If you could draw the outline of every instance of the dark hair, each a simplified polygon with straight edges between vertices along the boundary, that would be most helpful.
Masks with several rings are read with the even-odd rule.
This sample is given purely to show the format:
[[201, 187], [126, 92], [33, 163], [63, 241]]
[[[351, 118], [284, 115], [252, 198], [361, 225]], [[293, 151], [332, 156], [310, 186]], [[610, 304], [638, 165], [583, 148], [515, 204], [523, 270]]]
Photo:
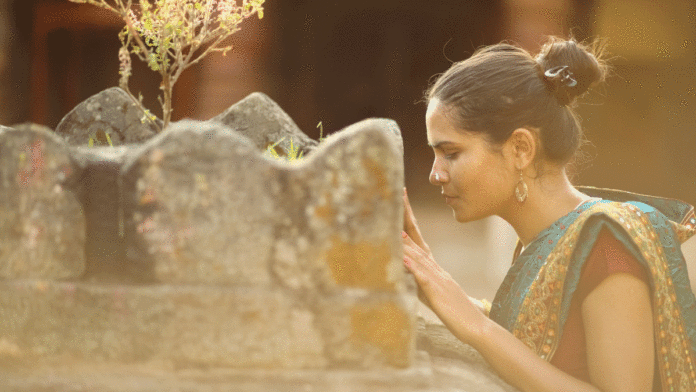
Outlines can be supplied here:
[[497, 44], [479, 49], [470, 58], [453, 64], [444, 74], [440, 75], [426, 93], [426, 100], [437, 99], [447, 107], [460, 128], [466, 132], [485, 133], [493, 144], [501, 144], [507, 140], [515, 129], [525, 127], [537, 130], [545, 157], [552, 162], [566, 163], [573, 157], [582, 140], [582, 130], [573, 109], [576, 105], [576, 98], [584, 94], [591, 85], [604, 80], [608, 68], [591, 49], [573, 40], [562, 40], [552, 36], [535, 57], [520, 47], [504, 43]]

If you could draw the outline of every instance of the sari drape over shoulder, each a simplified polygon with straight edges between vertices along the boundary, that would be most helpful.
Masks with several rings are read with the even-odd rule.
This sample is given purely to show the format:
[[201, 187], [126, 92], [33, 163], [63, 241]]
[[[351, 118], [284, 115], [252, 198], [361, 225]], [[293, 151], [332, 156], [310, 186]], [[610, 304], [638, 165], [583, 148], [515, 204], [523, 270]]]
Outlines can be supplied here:
[[680, 245], [696, 233], [696, 218], [693, 207], [677, 200], [658, 198], [617, 191], [589, 187], [578, 189], [593, 197], [543, 231], [518, 255], [498, 291], [491, 308], [490, 317], [511, 332], [544, 359], [550, 361], [557, 349], [573, 296], [584, 265], [602, 229], [608, 229], [643, 266], [648, 274], [651, 291], [655, 337], [656, 371], [663, 391], [696, 391], [696, 299], [690, 285], [685, 262]]

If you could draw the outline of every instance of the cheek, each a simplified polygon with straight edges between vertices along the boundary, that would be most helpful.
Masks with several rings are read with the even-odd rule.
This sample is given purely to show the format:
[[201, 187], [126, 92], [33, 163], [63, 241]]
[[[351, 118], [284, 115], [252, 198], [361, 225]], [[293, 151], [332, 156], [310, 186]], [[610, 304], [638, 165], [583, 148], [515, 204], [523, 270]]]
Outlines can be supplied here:
[[475, 171], [474, 177], [476, 180], [476, 184], [488, 198], [496, 198], [508, 188], [509, 178], [508, 174], [498, 159], [487, 159], [483, 160], [480, 160], [476, 166], [471, 168]]

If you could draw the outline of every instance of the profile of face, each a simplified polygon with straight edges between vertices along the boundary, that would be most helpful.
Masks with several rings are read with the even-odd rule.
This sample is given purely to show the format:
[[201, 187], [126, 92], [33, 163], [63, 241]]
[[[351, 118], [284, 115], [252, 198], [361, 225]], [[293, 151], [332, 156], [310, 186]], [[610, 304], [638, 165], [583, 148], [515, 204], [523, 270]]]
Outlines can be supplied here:
[[484, 134], [466, 132], [458, 128], [448, 115], [448, 108], [435, 98], [429, 102], [426, 114], [427, 141], [434, 151], [434, 160], [429, 179], [432, 184], [441, 187], [446, 203], [452, 208], [455, 219], [460, 222], [474, 221], [488, 216], [505, 214], [515, 203], [514, 189], [519, 179], [519, 172], [516, 168], [510, 150], [506, 144], [502, 146], [493, 146], [486, 138]]

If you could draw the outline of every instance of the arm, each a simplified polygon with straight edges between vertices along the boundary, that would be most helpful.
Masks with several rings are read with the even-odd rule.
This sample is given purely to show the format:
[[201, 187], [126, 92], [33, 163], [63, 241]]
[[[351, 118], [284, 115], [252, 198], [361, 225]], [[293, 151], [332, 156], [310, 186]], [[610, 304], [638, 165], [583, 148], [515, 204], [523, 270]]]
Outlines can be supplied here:
[[586, 336], [589, 375], [593, 383], [605, 391], [650, 391], [652, 387], [654, 364], [654, 354], [653, 323], [650, 291], [647, 284], [634, 276], [626, 273], [618, 273], [609, 276], [587, 296], [582, 305], [582, 314]]
[[[524, 391], [647, 391], [652, 391], [654, 351], [653, 347], [652, 318], [649, 291], [646, 284], [633, 276], [626, 274], [614, 274], [605, 279], [584, 301], [582, 307], [591, 385], [573, 378], [539, 357], [509, 332], [491, 320], [485, 322], [479, 333], [469, 338], [469, 343], [481, 353], [504, 379]], [[467, 337], [468, 333], [462, 330], [454, 335]]]
[[[430, 252], [423, 249], [412, 238], [408, 231], [417, 226], [411, 212], [405, 223], [404, 241], [404, 265], [415, 277], [424, 296], [432, 309], [455, 336], [479, 351], [503, 379], [523, 391], [650, 391], [652, 386], [653, 355], [652, 350], [652, 321], [649, 295], [647, 285], [635, 277], [624, 274], [615, 274], [606, 279], [585, 299], [582, 308], [585, 325], [591, 378], [593, 385], [574, 378], [542, 359], [509, 332], [482, 314], [448, 273], [436, 264]], [[404, 204], [408, 206], [407, 197]]]

